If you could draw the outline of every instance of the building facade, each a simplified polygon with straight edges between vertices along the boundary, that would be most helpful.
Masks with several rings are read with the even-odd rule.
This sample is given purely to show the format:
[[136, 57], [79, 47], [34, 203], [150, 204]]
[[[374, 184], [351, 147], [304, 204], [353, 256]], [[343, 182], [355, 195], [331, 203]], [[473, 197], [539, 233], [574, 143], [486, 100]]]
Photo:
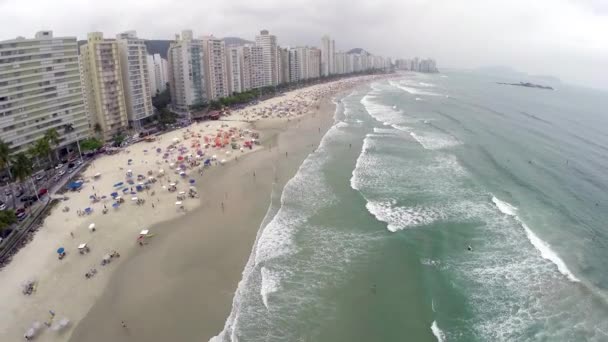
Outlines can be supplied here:
[[330, 74], [330, 62], [329, 64], [330, 56], [330, 51], [331, 41], [329, 36], [326, 35], [322, 37], [321, 42], [321, 76], [329, 76]]
[[[104, 39], [101, 32], [88, 33], [87, 42], [80, 47], [81, 71], [84, 88], [84, 94], [85, 104], [95, 133], [100, 133], [104, 141], [111, 141], [115, 136], [128, 128], [128, 121], [127, 106], [125, 100], [125, 88], [123, 83], [121, 61], [118, 43], [114, 40]], [[97, 127], [101, 129], [97, 132]]]
[[128, 119], [132, 127], [137, 128], [141, 128], [143, 119], [153, 116], [154, 112], [151, 99], [153, 95], [150, 85], [151, 82], [149, 68], [148, 70], [147, 50], [143, 39], [138, 39], [135, 31], [130, 31], [116, 35], [116, 40], [120, 54], [123, 83], [125, 90], [125, 97], [127, 108]]
[[242, 68], [241, 63], [243, 59], [242, 55], [243, 53], [243, 47], [227, 47], [226, 58], [227, 72], [228, 86], [230, 94], [239, 93], [243, 92], [243, 83]]
[[313, 79], [321, 77], [322, 55], [322, 50], [315, 48], [310, 48], [308, 56], [308, 74], [309, 78]]
[[220, 98], [229, 96], [231, 92], [229, 88], [226, 53], [226, 49], [224, 41], [213, 36], [206, 36], [202, 38], [204, 63], [205, 85], [208, 100], [215, 100]]
[[260, 46], [250, 46], [250, 81], [251, 89], [261, 88], [267, 86], [268, 86], [267, 71], [267, 64], [265, 61], [263, 48]]
[[42, 31], [37, 33], [33, 39], [18, 38], [10, 40], [0, 41], [0, 139], [7, 143], [13, 152], [23, 152], [34, 142], [42, 137], [50, 129], [56, 129], [60, 136], [60, 147], [89, 137], [89, 121], [82, 96], [82, 87], [79, 69], [78, 50], [76, 37], [53, 37], [52, 31]]
[[168, 70], [169, 82], [172, 103], [171, 104], [172, 110], [181, 114], [189, 114], [191, 106], [205, 103], [207, 99], [205, 87], [203, 45], [201, 41], [193, 39], [193, 33], [189, 30], [184, 30], [181, 36], [176, 35], [176, 40], [170, 44], [168, 52], [168, 60], [169, 66]]
[[278, 48], [277, 51], [278, 51], [279, 69], [279, 83], [282, 84], [291, 82], [290, 77], [290, 65], [289, 58], [290, 54], [289, 49], [285, 48]]
[[289, 74], [289, 81], [291, 83], [300, 81], [302, 72], [301, 71], [300, 55], [298, 49], [299, 48], [293, 48], [288, 51]]
[[262, 60], [263, 70], [263, 86], [271, 86], [279, 84], [279, 67], [278, 69], [279, 62], [277, 58], [277, 41], [276, 36], [272, 35], [271, 36], [267, 30], [262, 30], [255, 38], [255, 42], [256, 46], [261, 47], [263, 56]]
[[150, 81], [150, 91], [152, 96], [156, 96], [157, 94], [162, 92], [167, 89], [168, 76], [168, 64], [167, 60], [162, 58], [159, 54], [147, 55], [149, 77]]

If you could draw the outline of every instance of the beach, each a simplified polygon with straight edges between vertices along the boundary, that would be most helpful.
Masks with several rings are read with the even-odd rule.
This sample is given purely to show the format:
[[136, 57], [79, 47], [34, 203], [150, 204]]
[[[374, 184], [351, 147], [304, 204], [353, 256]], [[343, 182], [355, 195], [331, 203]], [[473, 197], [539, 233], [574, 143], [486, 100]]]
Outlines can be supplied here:
[[[79, 192], [66, 192], [67, 199], [55, 206], [32, 242], [22, 249], [0, 273], [0, 292], [14, 294], [2, 300], [0, 340], [21, 340], [27, 330], [45, 323], [51, 328], [41, 327], [36, 329], [35, 339], [42, 341], [166, 340], [170, 338], [210, 338], [220, 331], [230, 311], [232, 297], [273, 191], [280, 193], [283, 184], [294, 174], [301, 162], [314, 148], [333, 120], [333, 104], [329, 101], [332, 95], [371, 80], [364, 77], [300, 89], [233, 113], [225, 121], [203, 122], [159, 136], [156, 141], [137, 143], [116, 154], [95, 159], [80, 177], [84, 182]], [[21, 294], [21, 287], [26, 280], [36, 283], [34, 294], [27, 296]], [[125, 201], [114, 208], [116, 201], [110, 193], [122, 189], [127, 192], [118, 194]], [[57, 250], [62, 247], [68, 252], [64, 259], [57, 260]], [[137, 179], [131, 184], [116, 185], [129, 179], [128, 174]], [[80, 255], [78, 247], [85, 243], [89, 251]], [[287, 113], [283, 110], [286, 105], [298, 110]], [[221, 147], [214, 147], [219, 134]], [[143, 187], [140, 192], [135, 189], [140, 182]], [[251, 149], [244, 147], [246, 142], [251, 143]], [[175, 198], [184, 191], [183, 199]], [[175, 182], [174, 191], [168, 191]], [[96, 231], [89, 229], [93, 223]]]

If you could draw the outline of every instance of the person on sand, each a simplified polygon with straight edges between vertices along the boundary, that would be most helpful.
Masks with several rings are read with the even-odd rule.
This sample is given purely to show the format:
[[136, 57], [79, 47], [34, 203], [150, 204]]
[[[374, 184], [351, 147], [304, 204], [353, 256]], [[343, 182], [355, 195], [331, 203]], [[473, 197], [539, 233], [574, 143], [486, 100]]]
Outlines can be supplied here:
[[127, 326], [125, 322], [123, 321], [121, 321], [121, 325], [123, 328], [127, 328]]

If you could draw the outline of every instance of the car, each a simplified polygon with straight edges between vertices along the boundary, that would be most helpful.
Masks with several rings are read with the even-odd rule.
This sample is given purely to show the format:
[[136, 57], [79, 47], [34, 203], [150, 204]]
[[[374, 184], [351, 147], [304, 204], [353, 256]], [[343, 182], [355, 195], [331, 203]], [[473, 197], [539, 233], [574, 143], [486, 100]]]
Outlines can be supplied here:
[[2, 210], [6, 210], [6, 207], [7, 209], [6, 203], [0, 201], [0, 211]]
[[5, 196], [10, 196], [12, 193], [10, 188], [6, 188], [4, 191]]
[[17, 192], [15, 196], [18, 198], [20, 197], [25, 193], [21, 190], [20, 189], [16, 190]]
[[59, 178], [64, 175], [65, 175], [66, 171], [64, 170], [62, 170], [58, 172], [58, 174]]
[[25, 208], [20, 208], [15, 211], [15, 215], [19, 221], [21, 221], [25, 219], [27, 215]]
[[42, 181], [40, 180], [44, 179], [45, 175], [43, 174], [39, 174], [35, 176], [35, 180], [38, 181]]
[[76, 165], [82, 165], [83, 164], [83, 160], [81, 159], [80, 159], [76, 161]]
[[75, 170], [75, 168], [69, 168], [68, 171], [69, 174], [73, 173]]
[[48, 189], [44, 188], [43, 188], [39, 190], [38, 193], [38, 197], [41, 197], [47, 194], [48, 193]]
[[57, 170], [62, 168], [64, 166], [62, 165], [64, 164], [60, 163], [56, 165], [55, 168]]

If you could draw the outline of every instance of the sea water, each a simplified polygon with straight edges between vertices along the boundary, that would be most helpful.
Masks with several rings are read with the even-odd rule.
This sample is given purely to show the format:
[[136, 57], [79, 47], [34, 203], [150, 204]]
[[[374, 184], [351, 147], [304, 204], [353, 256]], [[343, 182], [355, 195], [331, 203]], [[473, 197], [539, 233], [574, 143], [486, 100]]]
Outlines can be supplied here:
[[464, 72], [451, 72], [443, 75], [411, 74], [391, 80], [375, 82], [336, 99], [335, 125], [326, 133], [318, 149], [310, 154], [281, 193], [275, 193], [234, 297], [232, 311], [216, 341], [608, 341], [608, 226], [608, 134], [607, 93], [562, 85], [555, 91], [500, 85], [492, 78]]

